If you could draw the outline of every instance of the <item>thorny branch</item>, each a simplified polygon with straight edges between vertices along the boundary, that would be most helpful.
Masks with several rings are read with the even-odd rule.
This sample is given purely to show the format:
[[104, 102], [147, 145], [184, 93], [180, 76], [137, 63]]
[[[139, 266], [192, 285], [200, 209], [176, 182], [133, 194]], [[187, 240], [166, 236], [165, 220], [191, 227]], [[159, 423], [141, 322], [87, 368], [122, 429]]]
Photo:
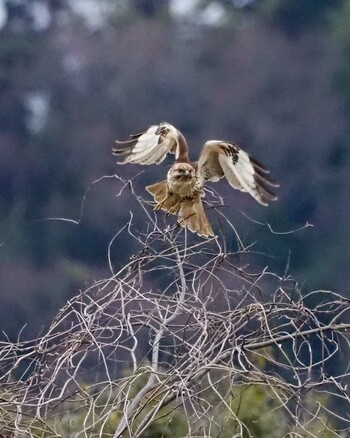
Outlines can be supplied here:
[[[295, 281], [287, 275], [279, 276], [265, 268], [259, 273], [241, 263], [241, 255], [250, 256], [249, 248], [244, 246], [237, 234], [238, 250], [230, 252], [224, 239], [216, 237], [209, 240], [201, 239], [175, 227], [163, 230], [147, 204], [134, 190], [132, 183], [116, 176], [125, 190], [129, 189], [146, 219], [148, 230], [144, 232], [133, 226], [134, 216], [113, 238], [107, 250], [111, 277], [96, 282], [67, 302], [43, 335], [34, 340], [12, 342], [5, 338], [0, 344], [0, 436], [35, 437], [62, 436], [139, 437], [155, 423], [167, 419], [167, 424], [181, 411], [187, 428], [187, 436], [218, 436], [231, 420], [229, 434], [219, 436], [252, 436], [248, 425], [244, 423], [233, 403], [244, 390], [253, 386], [263, 387], [273, 403], [273, 410], [283, 412], [287, 421], [284, 432], [292, 436], [319, 436], [311, 426], [316, 422], [323, 434], [332, 429], [333, 436], [346, 436], [350, 430], [348, 381], [350, 376], [349, 363], [350, 343], [348, 338], [350, 301], [335, 292], [321, 290], [302, 295]], [[136, 253], [119, 269], [115, 269], [111, 249], [123, 232], [139, 245]]]

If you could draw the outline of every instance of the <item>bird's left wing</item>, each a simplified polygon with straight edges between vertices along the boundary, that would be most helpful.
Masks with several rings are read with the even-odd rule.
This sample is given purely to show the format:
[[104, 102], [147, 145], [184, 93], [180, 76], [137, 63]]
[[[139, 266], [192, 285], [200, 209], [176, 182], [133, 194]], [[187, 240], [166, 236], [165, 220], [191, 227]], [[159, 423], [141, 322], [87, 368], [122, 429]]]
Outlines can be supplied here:
[[176, 153], [179, 141], [179, 131], [172, 125], [164, 122], [157, 125], [152, 125], [145, 131], [138, 134], [131, 135], [129, 140], [123, 141], [115, 141], [119, 145], [124, 145], [121, 148], [117, 147], [112, 150], [113, 154], [119, 157], [118, 164], [132, 163], [136, 163], [145, 165], [149, 165], [154, 163], [158, 164], [162, 162], [168, 153]]
[[198, 162], [197, 174], [198, 182], [202, 185], [207, 181], [216, 181], [225, 176], [231, 186], [238, 190], [250, 193], [259, 203], [266, 206], [269, 202], [277, 200], [277, 198], [272, 191], [270, 187], [278, 187], [278, 184], [273, 183], [267, 176], [269, 172], [251, 156], [236, 145], [222, 141], [214, 140], [205, 143]]

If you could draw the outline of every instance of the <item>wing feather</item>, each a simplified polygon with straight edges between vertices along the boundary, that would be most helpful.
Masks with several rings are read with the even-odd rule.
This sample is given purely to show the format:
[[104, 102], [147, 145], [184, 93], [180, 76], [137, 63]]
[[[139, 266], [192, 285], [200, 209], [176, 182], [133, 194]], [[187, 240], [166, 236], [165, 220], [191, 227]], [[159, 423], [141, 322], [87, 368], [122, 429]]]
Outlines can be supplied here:
[[266, 206], [269, 202], [277, 200], [277, 198], [272, 191], [270, 187], [278, 187], [278, 184], [273, 183], [267, 176], [269, 172], [256, 160], [236, 145], [221, 141], [212, 140], [205, 143], [198, 162], [198, 167], [197, 176], [199, 183], [203, 185], [207, 181], [216, 181], [224, 176], [232, 187], [241, 191], [247, 192], [257, 200], [261, 204]]
[[179, 140], [179, 131], [172, 125], [164, 122], [157, 125], [152, 125], [145, 131], [138, 134], [131, 135], [129, 140], [123, 141], [115, 141], [119, 145], [123, 145], [123, 148], [114, 148], [112, 151], [114, 155], [118, 156], [118, 164], [135, 163], [146, 165], [149, 165], [154, 163], [158, 164], [162, 162], [168, 153], [175, 153], [176, 151]]

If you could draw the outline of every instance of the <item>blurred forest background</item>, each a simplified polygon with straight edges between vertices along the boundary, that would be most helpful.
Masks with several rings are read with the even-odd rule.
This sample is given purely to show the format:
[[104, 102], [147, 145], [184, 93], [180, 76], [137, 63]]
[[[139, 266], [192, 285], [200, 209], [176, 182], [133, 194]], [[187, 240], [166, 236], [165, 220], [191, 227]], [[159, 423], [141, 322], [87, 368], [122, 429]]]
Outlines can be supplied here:
[[[116, 138], [122, 139], [154, 123], [168, 120], [184, 133], [192, 147], [193, 160], [206, 139], [222, 139], [237, 142], [272, 171], [272, 178], [281, 183], [278, 202], [266, 209], [246, 195], [232, 191], [224, 182], [215, 187], [224, 198], [227, 206], [221, 210], [231, 219], [245, 244], [256, 242], [252, 249], [258, 252], [257, 267], [267, 266], [282, 275], [286, 268], [307, 291], [318, 288], [332, 289], [349, 296], [350, 179], [350, 1], [333, 0], [0, 0], [0, 260], [1, 328], [13, 340], [25, 323], [24, 338], [38, 334], [62, 305], [79, 290], [108, 273], [107, 250], [110, 241], [129, 219], [133, 204], [125, 192], [117, 198], [122, 183], [112, 177], [115, 172], [134, 181], [136, 190], [147, 199], [143, 186], [165, 176], [166, 166], [155, 166], [140, 175], [141, 166], [116, 167], [111, 151]], [[122, 264], [138, 248], [124, 234], [113, 243], [113, 263]], [[221, 225], [233, 250], [237, 247], [235, 234], [213, 212], [210, 219], [219, 234]], [[91, 184], [106, 175], [110, 176], [92, 185], [86, 197], [80, 222], [54, 221], [47, 218], [79, 219], [84, 194]], [[254, 221], [270, 224], [274, 231], [302, 230], [289, 234], [274, 234]], [[133, 217], [134, 226], [146, 230], [146, 225]], [[315, 226], [303, 228], [307, 222]]]

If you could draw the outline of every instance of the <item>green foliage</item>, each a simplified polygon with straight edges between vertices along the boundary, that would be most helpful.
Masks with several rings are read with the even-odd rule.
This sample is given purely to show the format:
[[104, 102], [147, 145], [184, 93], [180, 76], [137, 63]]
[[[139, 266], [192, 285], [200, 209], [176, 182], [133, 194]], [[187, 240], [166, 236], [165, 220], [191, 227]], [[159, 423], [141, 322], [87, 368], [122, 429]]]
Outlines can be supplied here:
[[[332, 431], [332, 425], [327, 419], [327, 413], [319, 411], [320, 406], [327, 406], [327, 396], [310, 392], [305, 397], [305, 402], [309, 417], [305, 417], [302, 425], [293, 425], [288, 413], [277, 396], [284, 393], [276, 388], [272, 391], [268, 386], [259, 384], [232, 384], [229, 377], [225, 377], [214, 389], [207, 385], [207, 379], [194, 388], [197, 391], [205, 386], [205, 391], [200, 397], [200, 403], [206, 412], [204, 416], [197, 416], [188, 405], [186, 412], [181, 405], [174, 403], [162, 409], [143, 433], [141, 438], [181, 438], [190, 432], [194, 436], [213, 436], [223, 438], [230, 438], [235, 434], [246, 438], [250, 437], [259, 438], [279, 438], [293, 431], [306, 438], [312, 434], [326, 438], [334, 438], [338, 435]], [[49, 418], [45, 421], [35, 420], [30, 426], [31, 435], [36, 438], [48, 438], [54, 436], [69, 437], [86, 430], [89, 437], [96, 437], [109, 438], [113, 436], [123, 414], [119, 411], [111, 409], [111, 401], [117, 397], [117, 390], [107, 393], [96, 393], [93, 397], [86, 388], [79, 397], [64, 402], [57, 408], [52, 411]], [[151, 408], [154, 403], [150, 400], [145, 399], [141, 415], [132, 421], [129, 425], [129, 430], [134, 431]], [[142, 383], [146, 381], [146, 377], [135, 378], [135, 391], [130, 394], [131, 401]], [[223, 398], [218, 396], [221, 392], [230, 394]], [[121, 435], [125, 438], [130, 437], [129, 432], [125, 432]], [[294, 409], [292, 400], [288, 405], [288, 409]]]
[[[237, 418], [244, 424], [243, 429], [243, 437], [247, 437], [251, 435], [261, 438], [278, 438], [285, 435], [288, 430], [287, 418], [276, 399], [264, 387], [257, 385], [233, 389], [230, 402], [230, 409], [237, 414]], [[226, 417], [226, 422], [224, 426], [227, 431], [234, 430], [237, 434], [240, 429], [237, 420], [231, 417]], [[229, 437], [228, 433], [219, 436], [223, 438]]]

